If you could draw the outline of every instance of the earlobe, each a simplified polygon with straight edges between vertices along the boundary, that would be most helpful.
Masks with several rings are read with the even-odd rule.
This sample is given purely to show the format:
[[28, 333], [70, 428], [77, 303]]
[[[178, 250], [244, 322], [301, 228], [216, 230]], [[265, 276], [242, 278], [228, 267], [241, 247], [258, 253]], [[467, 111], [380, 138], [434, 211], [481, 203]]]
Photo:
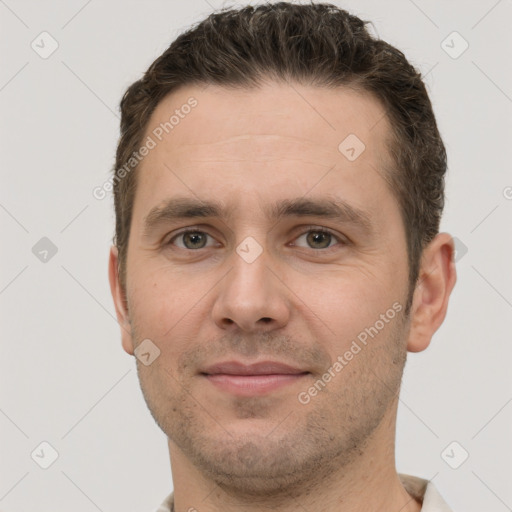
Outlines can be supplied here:
[[109, 257], [109, 270], [108, 268], [110, 287], [115, 307], [116, 316], [121, 329], [122, 345], [124, 350], [130, 355], [134, 355], [134, 350], [131, 332], [130, 320], [128, 311], [125, 291], [121, 285], [119, 277], [118, 266], [118, 248], [115, 246], [111, 246]]
[[449, 298], [456, 281], [456, 272], [454, 260], [454, 245], [452, 237], [446, 233], [439, 233], [428, 245], [423, 252], [417, 284], [414, 293], [410, 316], [410, 328], [407, 346], [407, 350], [411, 352], [418, 352], [426, 349], [430, 343], [433, 335], [443, 322], [446, 315]]

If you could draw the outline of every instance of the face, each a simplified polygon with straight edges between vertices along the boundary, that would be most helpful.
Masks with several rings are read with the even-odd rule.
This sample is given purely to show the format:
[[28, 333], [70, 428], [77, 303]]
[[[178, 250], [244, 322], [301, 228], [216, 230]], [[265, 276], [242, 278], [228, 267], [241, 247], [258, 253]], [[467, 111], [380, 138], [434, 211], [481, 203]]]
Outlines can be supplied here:
[[[407, 322], [404, 313], [408, 292], [408, 271], [405, 233], [397, 201], [385, 182], [385, 168], [391, 166], [385, 144], [391, 130], [380, 105], [372, 96], [346, 88], [329, 89], [272, 83], [256, 90], [230, 90], [220, 87], [186, 87], [170, 95], [156, 107], [146, 133], [157, 143], [140, 164], [127, 258], [127, 328], [123, 335], [123, 347], [131, 355], [144, 339], [152, 354], [157, 346], [160, 355], [148, 366], [137, 360], [141, 388], [153, 416], [170, 440], [171, 449], [184, 455], [198, 470], [223, 485], [268, 492], [295, 483], [303, 485], [305, 479], [353, 461], [395, 406], [406, 355]], [[162, 125], [179, 109], [180, 121], [162, 132]], [[198, 103], [192, 108], [182, 108], [192, 97]]]

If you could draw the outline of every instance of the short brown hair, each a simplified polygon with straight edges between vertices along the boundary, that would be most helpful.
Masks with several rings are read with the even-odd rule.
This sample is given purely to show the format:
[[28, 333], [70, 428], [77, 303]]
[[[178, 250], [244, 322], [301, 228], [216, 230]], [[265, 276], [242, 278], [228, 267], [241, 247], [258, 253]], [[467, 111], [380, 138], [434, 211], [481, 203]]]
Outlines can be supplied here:
[[[384, 175], [399, 204], [406, 232], [411, 290], [411, 296], [418, 276], [420, 259], [424, 247], [437, 234], [444, 203], [444, 177], [446, 170], [446, 152], [438, 130], [431, 103], [421, 76], [398, 49], [370, 34], [366, 27], [368, 23], [331, 4], [321, 3], [305, 5], [281, 2], [269, 5], [249, 6], [238, 9], [225, 9], [214, 13], [178, 37], [161, 56], [156, 59], [142, 77], [128, 88], [121, 101], [121, 134], [117, 149], [115, 169], [120, 169], [140, 146], [151, 115], [158, 104], [166, 95], [185, 85], [209, 84], [245, 88], [257, 87], [266, 80], [287, 81], [322, 87], [354, 86], [372, 94], [381, 102], [392, 127], [389, 149], [390, 155], [396, 169]], [[114, 183], [116, 230], [114, 241], [119, 251], [119, 269], [122, 286], [126, 286], [126, 258], [137, 177], [136, 168]]]

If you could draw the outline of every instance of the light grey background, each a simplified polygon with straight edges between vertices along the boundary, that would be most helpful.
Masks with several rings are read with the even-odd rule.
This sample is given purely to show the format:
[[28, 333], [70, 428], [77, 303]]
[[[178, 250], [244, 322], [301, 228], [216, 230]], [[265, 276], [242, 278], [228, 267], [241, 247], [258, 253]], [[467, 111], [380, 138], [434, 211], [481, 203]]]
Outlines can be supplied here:
[[[122, 350], [107, 278], [107, 260], [114, 224], [112, 196], [96, 201], [91, 191], [109, 177], [118, 135], [118, 104], [124, 91], [184, 28], [227, 3], [215, 0], [161, 1], [33, 1], [0, 0], [0, 53], [1, 162], [0, 215], [1, 235], [0, 304], [2, 331], [0, 357], [0, 510], [10, 512], [35, 510], [39, 512], [150, 511], [172, 490], [166, 438], [153, 421], [139, 389], [134, 360]], [[500, 512], [512, 509], [512, 382], [510, 378], [512, 314], [511, 231], [512, 209], [512, 158], [511, 1], [376, 1], [333, 1], [372, 22], [378, 35], [399, 47], [424, 74], [449, 154], [446, 210], [442, 228], [460, 239], [457, 284], [450, 303], [448, 317], [426, 352], [409, 355], [398, 414], [397, 470], [431, 479], [456, 512]], [[31, 249], [44, 236], [59, 249], [46, 263], [39, 260]], [[45, 60], [31, 48], [32, 41], [48, 50], [51, 41], [40, 42], [44, 30], [58, 42], [58, 49]], [[42, 443], [49, 442], [60, 455], [47, 470], [37, 465], [51, 452]], [[460, 445], [470, 456], [457, 470], [450, 467], [462, 459]], [[464, 42], [455, 31], [470, 45], [467, 50], [455, 59]], [[452, 441], [460, 444], [445, 451]]]

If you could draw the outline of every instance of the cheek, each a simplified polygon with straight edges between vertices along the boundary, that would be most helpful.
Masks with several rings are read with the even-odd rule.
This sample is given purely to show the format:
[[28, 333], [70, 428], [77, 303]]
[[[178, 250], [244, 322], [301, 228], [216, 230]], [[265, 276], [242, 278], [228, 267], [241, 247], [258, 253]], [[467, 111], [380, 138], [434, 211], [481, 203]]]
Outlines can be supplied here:
[[160, 361], [168, 368], [175, 370], [179, 356], [197, 344], [197, 340], [204, 338], [202, 331], [208, 326], [208, 315], [212, 308], [209, 296], [204, 293], [213, 286], [202, 279], [196, 279], [171, 273], [168, 268], [159, 268], [135, 282], [131, 292], [132, 300], [132, 326], [136, 327], [137, 343], [146, 338], [152, 339], [161, 351]]
[[295, 314], [315, 326], [319, 343], [323, 338], [329, 346], [325, 347], [334, 358], [343, 353], [354, 340], [369, 338], [368, 332], [375, 334], [375, 323], [379, 334], [374, 336], [376, 342], [384, 337], [381, 333], [386, 333], [396, 321], [398, 310], [403, 309], [404, 294], [387, 279], [382, 279], [382, 269], [375, 275], [360, 268], [346, 269], [329, 276], [318, 276], [314, 279], [304, 276], [294, 282], [293, 288], [299, 300], [294, 302]]
[[171, 284], [171, 281], [151, 276], [145, 278], [141, 276], [131, 290], [132, 317], [137, 327], [139, 336], [153, 338], [157, 340], [165, 338], [166, 334], [170, 333], [189, 308], [185, 288], [175, 282]]

